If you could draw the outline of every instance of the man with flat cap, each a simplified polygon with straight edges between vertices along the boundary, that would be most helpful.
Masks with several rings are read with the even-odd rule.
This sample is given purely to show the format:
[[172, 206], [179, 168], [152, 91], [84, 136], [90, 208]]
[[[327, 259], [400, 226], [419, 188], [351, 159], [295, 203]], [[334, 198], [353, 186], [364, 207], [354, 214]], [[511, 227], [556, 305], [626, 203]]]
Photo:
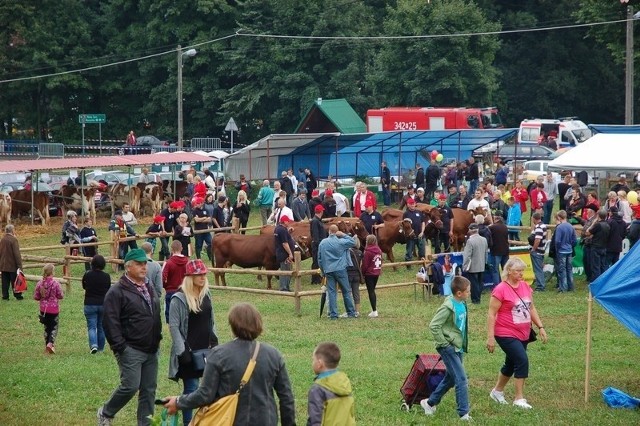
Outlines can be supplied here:
[[104, 300], [104, 317], [103, 321], [106, 338], [115, 355], [119, 369], [120, 383], [107, 402], [99, 408], [97, 415], [99, 425], [109, 425], [117, 413], [138, 393], [137, 425], [150, 425], [149, 416], [153, 414], [158, 370], [158, 353], [162, 328], [160, 316], [160, 301], [146, 277], [147, 267], [147, 257], [144, 251], [136, 248], [129, 251], [125, 257], [125, 272], [118, 282], [109, 289]]
[[479, 227], [476, 223], [472, 223], [469, 227], [468, 238], [463, 251], [463, 275], [468, 278], [471, 283], [471, 299], [473, 304], [479, 304], [481, 300], [481, 294], [483, 287], [483, 275], [486, 263], [486, 257], [488, 250], [488, 244], [486, 239], [479, 234]]

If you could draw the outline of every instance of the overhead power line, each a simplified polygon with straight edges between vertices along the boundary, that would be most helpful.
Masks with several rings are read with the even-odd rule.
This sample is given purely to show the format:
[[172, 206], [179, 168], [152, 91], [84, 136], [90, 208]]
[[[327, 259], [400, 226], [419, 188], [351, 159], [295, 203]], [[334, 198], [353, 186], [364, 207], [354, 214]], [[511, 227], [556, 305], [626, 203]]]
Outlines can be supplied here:
[[[626, 22], [626, 18], [606, 21], [532, 28], [479, 32], [454, 33], [450, 34], [415, 35], [381, 36], [319, 36], [285, 35], [263, 33], [259, 34], [244, 33], [240, 30], [233, 34], [210, 40], [185, 46], [184, 49], [194, 48], [200, 46], [214, 43], [228, 39], [238, 37], [303, 40], [339, 40], [352, 41], [356, 40], [369, 41], [401, 40], [441, 39], [452, 38], [497, 35], [538, 32], [591, 27], [621, 23]], [[176, 53], [174, 48], [170, 50], [109, 63], [53, 73], [0, 80], [0, 84], [4, 84], [14, 82], [34, 80], [83, 72], [116, 66], [128, 63], [138, 62], [152, 58]]]

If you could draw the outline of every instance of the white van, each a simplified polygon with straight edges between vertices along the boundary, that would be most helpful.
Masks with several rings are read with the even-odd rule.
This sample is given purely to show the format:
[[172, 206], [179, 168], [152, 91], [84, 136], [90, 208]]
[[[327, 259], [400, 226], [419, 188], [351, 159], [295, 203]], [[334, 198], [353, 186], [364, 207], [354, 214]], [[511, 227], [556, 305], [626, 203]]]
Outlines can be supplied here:
[[518, 142], [524, 144], [538, 144], [544, 136], [556, 138], [557, 148], [573, 147], [583, 142], [591, 137], [592, 133], [585, 123], [573, 117], [553, 119], [526, 119], [521, 122], [518, 133]]

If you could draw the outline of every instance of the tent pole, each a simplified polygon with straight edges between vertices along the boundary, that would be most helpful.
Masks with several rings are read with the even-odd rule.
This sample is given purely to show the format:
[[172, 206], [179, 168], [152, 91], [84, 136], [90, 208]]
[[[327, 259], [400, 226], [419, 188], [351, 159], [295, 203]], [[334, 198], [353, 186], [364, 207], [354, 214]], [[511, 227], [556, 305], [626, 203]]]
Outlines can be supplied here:
[[592, 316], [593, 297], [589, 290], [588, 301], [588, 310], [587, 327], [586, 340], [587, 338], [586, 347], [585, 370], [585, 403], [587, 403], [589, 398], [590, 373], [591, 351], [591, 346]]

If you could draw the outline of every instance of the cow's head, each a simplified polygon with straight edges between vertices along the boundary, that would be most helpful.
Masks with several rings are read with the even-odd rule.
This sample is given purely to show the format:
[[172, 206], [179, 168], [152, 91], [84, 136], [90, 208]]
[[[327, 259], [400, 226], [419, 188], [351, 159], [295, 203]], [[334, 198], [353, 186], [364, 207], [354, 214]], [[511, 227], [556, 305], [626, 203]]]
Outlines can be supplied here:
[[412, 222], [410, 219], [406, 218], [400, 222], [400, 233], [405, 235], [405, 238], [411, 238], [415, 237], [415, 233], [413, 228], [412, 226]]
[[296, 246], [296, 248], [300, 250], [301, 252], [302, 258], [305, 259], [311, 257], [310, 249], [311, 243], [310, 238], [306, 236], [299, 236], [295, 238]]

